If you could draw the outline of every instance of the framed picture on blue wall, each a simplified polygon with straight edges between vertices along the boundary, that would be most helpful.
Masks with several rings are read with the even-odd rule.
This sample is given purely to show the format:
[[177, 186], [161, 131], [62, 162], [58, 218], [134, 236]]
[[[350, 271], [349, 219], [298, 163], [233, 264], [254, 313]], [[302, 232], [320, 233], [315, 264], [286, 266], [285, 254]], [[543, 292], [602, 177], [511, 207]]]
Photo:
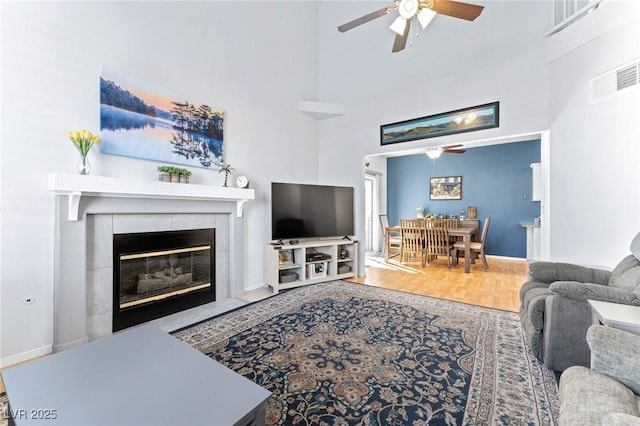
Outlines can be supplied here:
[[430, 178], [430, 200], [460, 200], [462, 197], [462, 176], [451, 176], [449, 177], [436, 177]]
[[423, 117], [384, 125], [380, 126], [381, 145], [391, 144], [467, 132], [499, 127], [499, 102], [495, 102], [461, 109]]

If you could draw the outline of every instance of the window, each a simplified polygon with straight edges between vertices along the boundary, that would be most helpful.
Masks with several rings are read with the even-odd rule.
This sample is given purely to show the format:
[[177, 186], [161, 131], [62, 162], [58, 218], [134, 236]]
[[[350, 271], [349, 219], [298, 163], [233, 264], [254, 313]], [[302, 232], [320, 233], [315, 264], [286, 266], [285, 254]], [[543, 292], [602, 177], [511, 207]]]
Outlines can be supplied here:
[[597, 6], [604, 0], [554, 0], [554, 27], [546, 35], [551, 35], [567, 27], [571, 24], [597, 8]]

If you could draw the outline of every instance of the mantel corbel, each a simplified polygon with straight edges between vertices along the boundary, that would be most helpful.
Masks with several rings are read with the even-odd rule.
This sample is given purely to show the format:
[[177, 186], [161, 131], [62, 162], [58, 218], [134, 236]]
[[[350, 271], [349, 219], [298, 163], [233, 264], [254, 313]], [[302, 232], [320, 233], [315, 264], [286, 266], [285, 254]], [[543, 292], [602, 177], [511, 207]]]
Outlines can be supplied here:
[[78, 191], [73, 191], [66, 194], [68, 197], [68, 221], [77, 221], [79, 216], [79, 206], [80, 200], [82, 196], [82, 192]]

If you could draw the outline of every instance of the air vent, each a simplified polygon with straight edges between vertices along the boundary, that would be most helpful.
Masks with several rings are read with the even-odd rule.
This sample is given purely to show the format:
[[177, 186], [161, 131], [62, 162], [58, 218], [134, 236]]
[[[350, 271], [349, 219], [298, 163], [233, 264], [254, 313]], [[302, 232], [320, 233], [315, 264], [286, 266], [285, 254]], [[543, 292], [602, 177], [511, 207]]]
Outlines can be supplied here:
[[640, 62], [636, 61], [613, 70], [592, 78], [589, 83], [589, 99], [591, 103], [602, 100], [617, 94], [622, 91], [631, 87], [636, 86], [640, 83]]
[[638, 84], [638, 65], [640, 64], [636, 63], [629, 66], [620, 69], [616, 71], [617, 87], [618, 91], [632, 86]]

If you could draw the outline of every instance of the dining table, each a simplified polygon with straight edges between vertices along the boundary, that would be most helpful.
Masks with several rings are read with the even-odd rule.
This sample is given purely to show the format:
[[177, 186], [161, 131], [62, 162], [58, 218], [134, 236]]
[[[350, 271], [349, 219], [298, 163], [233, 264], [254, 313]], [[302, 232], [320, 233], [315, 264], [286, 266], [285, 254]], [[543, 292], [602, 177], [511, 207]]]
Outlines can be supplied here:
[[[465, 258], [464, 269], [465, 273], [470, 273], [471, 264], [473, 260], [471, 254], [470, 245], [472, 238], [476, 231], [475, 227], [469, 226], [462, 226], [454, 228], [448, 228], [448, 232], [450, 236], [462, 237], [463, 238]], [[386, 238], [389, 238], [391, 233], [399, 233], [401, 230], [400, 226], [391, 226], [386, 228]], [[388, 262], [389, 258], [389, 254], [385, 248], [385, 262]]]

